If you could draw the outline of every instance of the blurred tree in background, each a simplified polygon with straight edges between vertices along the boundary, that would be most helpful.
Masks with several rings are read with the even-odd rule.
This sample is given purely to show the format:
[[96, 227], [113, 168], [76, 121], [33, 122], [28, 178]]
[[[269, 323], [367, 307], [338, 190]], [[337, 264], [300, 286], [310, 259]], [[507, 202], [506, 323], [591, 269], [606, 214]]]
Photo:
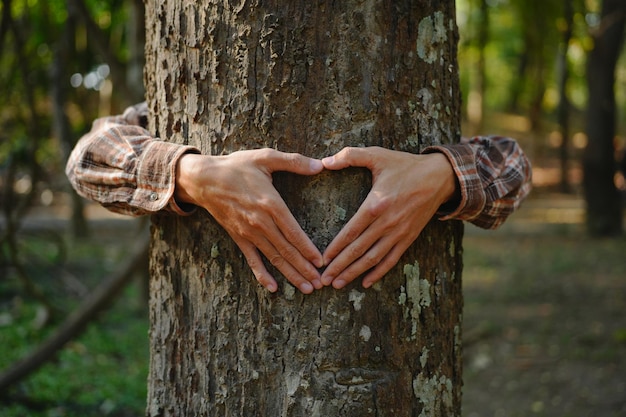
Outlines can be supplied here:
[[77, 138], [87, 130], [96, 117], [120, 111], [127, 105], [141, 100], [143, 96], [142, 68], [143, 64], [143, 4], [141, 0], [117, 0], [109, 2], [90, 0], [2, 0], [0, 7], [0, 95], [3, 99], [0, 105], [0, 191], [3, 218], [0, 236], [0, 263], [5, 269], [9, 264], [28, 295], [39, 300], [52, 310], [52, 306], [26, 272], [24, 265], [29, 261], [20, 256], [16, 239], [23, 217], [35, 206], [62, 206], [71, 211], [71, 231], [74, 236], [85, 236], [87, 232], [82, 200], [70, 190], [64, 175], [64, 164]]
[[[13, 224], [29, 204], [49, 204], [54, 201], [55, 191], [62, 189], [64, 162], [77, 137], [87, 129], [95, 117], [122, 109], [125, 105], [142, 99], [143, 13], [141, 0], [118, 0], [107, 2], [84, 0], [2, 0], [0, 30], [0, 93], [3, 98], [0, 108], [0, 156], [3, 179], [1, 184], [3, 209], [9, 225]], [[85, 233], [78, 226], [75, 233]]]
[[457, 2], [461, 41], [459, 52], [462, 86], [467, 124], [464, 134], [489, 133], [505, 133], [501, 131], [485, 132], [485, 128], [502, 127], [508, 131], [514, 124], [499, 123], [498, 119], [509, 119], [519, 126], [511, 133], [523, 142], [534, 163], [537, 182], [543, 184], [543, 174], [554, 169], [560, 171], [555, 190], [582, 193], [581, 169], [584, 155], [586, 160], [584, 197], [587, 205], [587, 227], [591, 235], [618, 235], [622, 233], [624, 182], [624, 157], [626, 121], [626, 68], [623, 50], [624, 19], [626, 2], [618, 0], [465, 0]]
[[615, 96], [616, 67], [623, 45], [626, 22], [626, 0], [604, 0], [599, 25], [592, 31], [593, 43], [589, 56], [587, 67], [587, 79], [589, 92], [586, 130], [589, 141], [583, 156], [584, 175], [583, 180], [585, 199], [587, 203], [587, 228], [590, 234], [596, 236], [608, 236], [622, 234], [622, 201], [615, 184], [616, 166], [615, 162], [616, 146], [615, 136], [618, 113]]

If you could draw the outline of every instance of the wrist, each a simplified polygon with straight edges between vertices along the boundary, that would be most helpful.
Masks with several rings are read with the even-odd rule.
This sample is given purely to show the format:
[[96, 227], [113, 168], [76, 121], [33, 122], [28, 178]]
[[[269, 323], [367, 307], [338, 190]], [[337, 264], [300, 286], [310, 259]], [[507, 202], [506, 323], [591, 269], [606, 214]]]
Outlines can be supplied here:
[[193, 153], [186, 153], [179, 158], [176, 165], [175, 183], [174, 196], [175, 200], [180, 203], [198, 205], [198, 183], [199, 173], [203, 170], [202, 165], [206, 160], [206, 156]]
[[460, 185], [451, 162], [445, 154], [438, 152], [432, 152], [434, 153], [428, 154], [432, 159], [437, 175], [441, 182], [440, 184], [439, 193], [441, 197], [441, 206], [452, 207], [459, 204], [461, 194], [460, 189]]

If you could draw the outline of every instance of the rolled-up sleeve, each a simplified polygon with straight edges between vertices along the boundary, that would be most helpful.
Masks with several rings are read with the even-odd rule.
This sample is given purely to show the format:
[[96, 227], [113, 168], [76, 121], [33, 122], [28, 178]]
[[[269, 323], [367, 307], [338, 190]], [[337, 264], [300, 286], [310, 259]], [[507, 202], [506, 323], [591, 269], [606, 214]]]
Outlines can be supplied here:
[[510, 138], [498, 136], [480, 136], [469, 139], [465, 139], [459, 144], [427, 147], [423, 153], [440, 152], [446, 155], [451, 163], [459, 182], [460, 192], [460, 201], [457, 207], [452, 210], [439, 212], [441, 220], [456, 219], [467, 221], [484, 229], [494, 229], [500, 226], [520, 205], [530, 192], [531, 188], [532, 171], [530, 162], [517, 142]]
[[176, 167], [179, 158], [186, 153], [199, 153], [199, 150], [193, 147], [163, 142], [153, 137], [140, 123], [145, 117], [145, 106], [139, 105], [127, 109], [123, 115], [101, 118], [95, 121], [90, 132], [83, 136], [74, 148], [66, 165], [66, 174], [72, 185], [79, 195], [99, 203], [111, 211], [129, 215], [144, 215], [164, 210], [183, 215], [192, 212], [194, 207], [179, 205], [174, 198]]

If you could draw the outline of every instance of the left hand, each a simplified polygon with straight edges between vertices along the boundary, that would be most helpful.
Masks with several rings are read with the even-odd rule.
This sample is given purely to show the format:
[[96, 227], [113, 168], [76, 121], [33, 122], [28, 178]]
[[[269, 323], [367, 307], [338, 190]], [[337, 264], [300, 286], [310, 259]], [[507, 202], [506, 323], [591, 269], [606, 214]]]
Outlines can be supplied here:
[[322, 283], [340, 289], [365, 272], [362, 284], [364, 288], [369, 288], [394, 266], [405, 251], [414, 241], [442, 204], [449, 200], [455, 193], [456, 177], [450, 163], [445, 155], [438, 153], [419, 155], [377, 147], [359, 148], [350, 147], [322, 160], [325, 169], [338, 170], [351, 166], [368, 168], [372, 174], [372, 188], [359, 209], [328, 246], [323, 255], [327, 267], [321, 276]]
[[295, 286], [307, 295], [322, 286], [317, 268], [322, 266], [322, 255], [302, 229], [272, 184], [272, 172], [287, 171], [302, 175], [315, 175], [324, 169], [320, 161], [297, 154], [280, 152], [273, 149], [255, 149], [235, 152], [224, 156], [186, 154], [181, 157], [177, 166], [175, 195], [177, 200], [205, 208], [226, 231], [240, 248], [257, 280], [272, 293], [278, 291], [278, 284], [266, 268], [261, 257], [261, 253]]

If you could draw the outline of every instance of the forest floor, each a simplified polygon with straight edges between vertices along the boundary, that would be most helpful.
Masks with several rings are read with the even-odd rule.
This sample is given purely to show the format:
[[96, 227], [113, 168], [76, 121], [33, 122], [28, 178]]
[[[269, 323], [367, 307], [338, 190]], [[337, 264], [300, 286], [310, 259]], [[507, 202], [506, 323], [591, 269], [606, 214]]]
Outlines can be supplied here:
[[[463, 417], [502, 417], [533, 416], [556, 417], [616, 417], [626, 415], [626, 239], [591, 239], [586, 237], [583, 225], [584, 207], [580, 197], [538, 191], [497, 231], [486, 231], [467, 225], [464, 242], [464, 368]], [[130, 417], [142, 415], [145, 402], [145, 380], [147, 369], [147, 317], [136, 284], [81, 337], [68, 345], [57, 359], [20, 384], [9, 397], [0, 402], [0, 416], [103, 416]], [[106, 215], [99, 208], [89, 207], [94, 239], [90, 244], [72, 245], [67, 255], [70, 268], [75, 273], [97, 270], [98, 274], [87, 285], [94, 285], [97, 279], [114, 271], [124, 255], [124, 246], [111, 237], [121, 233], [132, 237], [138, 224]], [[43, 338], [36, 332], [37, 309], [29, 307], [23, 300], [0, 289], [0, 369], [5, 367]], [[49, 228], [59, 216], [46, 217], [42, 213], [28, 229], [36, 230], [40, 221]]]
[[592, 239], [586, 236], [583, 225], [584, 207], [581, 199], [570, 196], [537, 192], [497, 231], [483, 231], [467, 225], [464, 242], [464, 378], [463, 417], [514, 417], [521, 416], [570, 417], [617, 417], [626, 415], [626, 239]]

